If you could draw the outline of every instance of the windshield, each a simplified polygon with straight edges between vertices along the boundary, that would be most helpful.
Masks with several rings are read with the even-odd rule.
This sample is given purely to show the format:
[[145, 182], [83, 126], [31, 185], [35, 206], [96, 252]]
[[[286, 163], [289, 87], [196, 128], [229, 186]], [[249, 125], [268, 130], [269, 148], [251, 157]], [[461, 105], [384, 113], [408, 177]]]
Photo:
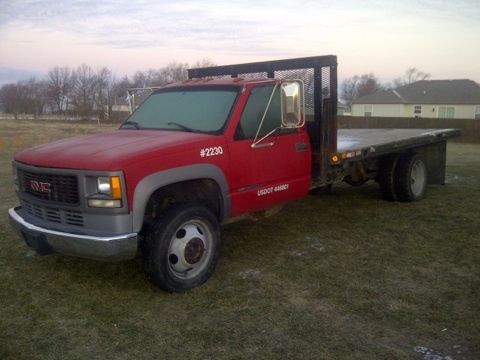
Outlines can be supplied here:
[[128, 119], [120, 128], [171, 130], [214, 133], [222, 130], [228, 118], [238, 93], [239, 87], [211, 87], [207, 88], [195, 88], [162, 90], [153, 94], [145, 100], [142, 104]]

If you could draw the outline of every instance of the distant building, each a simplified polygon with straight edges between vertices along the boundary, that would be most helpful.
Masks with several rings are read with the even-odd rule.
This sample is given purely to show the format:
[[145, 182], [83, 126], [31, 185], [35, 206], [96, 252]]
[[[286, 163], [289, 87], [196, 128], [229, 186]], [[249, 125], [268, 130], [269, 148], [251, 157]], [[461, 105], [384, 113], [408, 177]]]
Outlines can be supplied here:
[[125, 104], [121, 105], [116, 104], [111, 106], [111, 111], [114, 112], [126, 112], [130, 113], [130, 106]]
[[343, 115], [347, 113], [348, 113], [348, 106], [340, 102], [338, 102], [337, 105], [337, 115]]
[[480, 85], [471, 80], [465, 79], [459, 80], [423, 80], [391, 90], [380, 91], [357, 99], [352, 102], [352, 116], [397, 117], [447, 118], [468, 119], [480, 119]]

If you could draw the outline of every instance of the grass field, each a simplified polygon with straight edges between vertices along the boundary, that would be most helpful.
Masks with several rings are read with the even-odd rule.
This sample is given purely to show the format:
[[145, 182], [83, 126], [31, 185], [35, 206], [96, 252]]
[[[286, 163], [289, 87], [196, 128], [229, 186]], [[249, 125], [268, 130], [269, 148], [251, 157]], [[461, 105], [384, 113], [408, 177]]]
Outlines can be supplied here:
[[425, 200], [418, 203], [393, 203], [382, 201], [375, 183], [358, 188], [340, 185], [331, 194], [310, 196], [287, 206], [275, 216], [258, 222], [239, 222], [224, 227], [221, 258], [215, 274], [205, 285], [185, 294], [167, 294], [151, 286], [144, 277], [139, 260], [112, 264], [54, 255], [41, 257], [34, 254], [9, 227], [6, 210], [17, 203], [11, 183], [11, 160], [14, 152], [32, 145], [79, 134], [108, 130], [111, 126], [82, 125], [1, 121], [0, 129], [0, 359], [130, 359], [134, 358], [237, 359], [279, 358], [306, 359], [480, 359], [480, 145], [449, 144], [446, 186], [430, 186]]

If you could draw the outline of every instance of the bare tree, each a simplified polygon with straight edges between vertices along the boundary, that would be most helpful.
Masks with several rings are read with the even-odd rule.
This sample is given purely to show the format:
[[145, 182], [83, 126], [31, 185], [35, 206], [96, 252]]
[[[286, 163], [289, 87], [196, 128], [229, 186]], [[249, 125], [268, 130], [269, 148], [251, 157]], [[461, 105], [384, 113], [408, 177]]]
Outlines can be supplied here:
[[196, 61], [191, 67], [188, 63], [172, 62], [161, 68], [157, 69], [149, 69], [145, 71], [136, 71], [132, 78], [131, 86], [140, 88], [152, 86], [162, 86], [166, 84], [186, 80], [188, 77], [187, 70], [188, 68], [209, 67], [217, 65], [207, 58]]
[[377, 77], [372, 73], [368, 73], [360, 76], [356, 75], [352, 77], [345, 80], [342, 84], [340, 93], [343, 100], [345, 102], [350, 106], [353, 100], [363, 96], [369, 95], [381, 90], [384, 90], [384, 86], [380, 83]]
[[406, 70], [404, 76], [393, 80], [392, 87], [395, 88], [406, 85], [411, 84], [418, 81], [429, 79], [431, 76], [430, 74], [425, 72], [421, 71], [415, 67], [411, 67]]
[[138, 71], [133, 75], [132, 84], [133, 87], [137, 87], [142, 88], [151, 86], [155, 79], [159, 78], [160, 77], [159, 72], [159, 70], [151, 69], [149, 69], [145, 71]]
[[110, 108], [112, 103], [112, 91], [114, 79], [111, 71], [107, 67], [103, 67], [98, 70], [95, 78], [96, 82], [95, 91], [95, 108], [99, 111], [101, 116], [105, 118], [109, 116], [110, 112]]
[[170, 83], [186, 80], [188, 77], [187, 73], [188, 65], [189, 64], [173, 62], [160, 69], [159, 70], [155, 77], [152, 81], [152, 85], [157, 86], [161, 86]]
[[48, 71], [47, 80], [47, 93], [49, 98], [49, 102], [54, 106], [56, 113], [65, 113], [68, 109], [69, 96], [70, 96], [73, 86], [72, 70], [66, 66], [61, 67], [57, 66]]
[[192, 68], [199, 68], [212, 67], [217, 65], [210, 59], [208, 58], [203, 58], [199, 60], [198, 60], [193, 64], [189, 67]]
[[360, 97], [375, 93], [376, 92], [384, 89], [384, 86], [380, 83], [378, 79], [373, 73], [368, 73], [370, 74], [363, 74], [360, 78], [357, 89], [357, 96]]
[[114, 80], [112, 84], [112, 88], [111, 93], [112, 103], [115, 104], [124, 103], [127, 98], [127, 90], [130, 88], [135, 87], [135, 84], [130, 81], [127, 76], [125, 76], [119, 80]]
[[357, 89], [359, 80], [359, 76], [356, 75], [343, 81], [340, 91], [340, 96], [345, 103], [349, 106], [351, 105], [352, 101], [358, 97], [357, 93]]
[[148, 85], [148, 79], [146, 73], [142, 71], [136, 71], [132, 78], [132, 87], [140, 87], [138, 88], [147, 87]]
[[21, 106], [20, 101], [21, 103], [20, 89], [18, 84], [12, 84], [7, 84], [2, 86], [0, 90], [0, 101], [4, 112], [14, 114], [15, 116], [21, 113]]
[[45, 106], [48, 101], [47, 90], [47, 82], [43, 80], [38, 81], [34, 78], [33, 78], [21, 83], [23, 95], [24, 107], [23, 112], [37, 116], [43, 113]]
[[16, 116], [19, 114], [33, 114], [37, 116], [43, 113], [47, 101], [46, 92], [46, 81], [38, 81], [34, 78], [29, 79], [29, 80], [17, 82], [16, 84], [8, 84], [3, 86], [0, 90], [0, 99], [4, 111], [8, 113], [12, 113]]
[[73, 79], [72, 104], [76, 113], [82, 116], [91, 115], [93, 112], [96, 104], [95, 103], [96, 77], [91, 67], [85, 64], [81, 64], [73, 73]]

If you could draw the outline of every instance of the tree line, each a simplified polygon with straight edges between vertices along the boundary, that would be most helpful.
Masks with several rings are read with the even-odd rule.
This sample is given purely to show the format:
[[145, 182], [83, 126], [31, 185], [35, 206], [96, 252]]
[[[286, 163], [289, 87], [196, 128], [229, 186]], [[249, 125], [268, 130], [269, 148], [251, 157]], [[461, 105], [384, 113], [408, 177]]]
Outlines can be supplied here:
[[[56, 66], [50, 69], [44, 79], [33, 78], [3, 85], [0, 89], [0, 105], [3, 112], [16, 115], [23, 114], [29, 114], [40, 115], [46, 113], [69, 115], [76, 115], [84, 117], [97, 115], [103, 118], [109, 117], [113, 104], [125, 104], [127, 95], [127, 89], [141, 87], [160, 86], [170, 83], [187, 79], [187, 70], [190, 66], [186, 63], [173, 62], [164, 67], [142, 71], [138, 71], [131, 77], [126, 76], [119, 78], [115, 77], [112, 71], [107, 66], [94, 69], [90, 65], [83, 64], [75, 68], [67, 66]], [[191, 67], [198, 67], [215, 66], [208, 58], [195, 62]]]
[[[55, 66], [49, 70], [46, 77], [42, 79], [33, 78], [4, 85], [0, 89], [0, 106], [3, 112], [16, 115], [23, 114], [29, 114], [40, 115], [46, 113], [69, 115], [76, 115], [84, 117], [95, 115], [105, 118], [110, 118], [112, 105], [126, 104], [127, 89], [160, 86], [170, 83], [187, 79], [187, 70], [190, 66], [186, 63], [173, 62], [164, 67], [142, 71], [138, 71], [130, 77], [126, 76], [117, 79], [108, 67], [101, 67], [94, 70], [91, 66], [83, 64], [75, 68], [64, 66]], [[413, 67], [406, 70], [404, 76], [396, 79], [391, 84], [382, 84], [376, 76], [372, 73], [354, 76], [343, 81], [340, 88], [340, 97], [349, 107], [354, 99], [379, 91], [405, 85], [421, 80], [428, 79], [431, 75]], [[194, 63], [191, 67], [206, 67], [215, 65], [211, 60], [204, 59]]]

